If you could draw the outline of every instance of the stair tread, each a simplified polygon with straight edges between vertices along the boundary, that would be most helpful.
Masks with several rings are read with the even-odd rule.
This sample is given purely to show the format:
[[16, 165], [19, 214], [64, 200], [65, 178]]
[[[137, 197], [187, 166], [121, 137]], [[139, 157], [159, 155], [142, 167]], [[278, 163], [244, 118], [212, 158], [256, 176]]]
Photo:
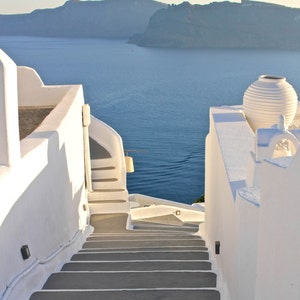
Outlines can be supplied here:
[[187, 232], [196, 233], [198, 230], [198, 228], [182, 226], [164, 225], [158, 224], [160, 225], [148, 225], [144, 224], [146, 225], [135, 225], [133, 226], [135, 230], [140, 231], [138, 230], [143, 230], [156, 231], [161, 232], [162, 230], [166, 231], [170, 231], [175, 232], [173, 231], [182, 232]]
[[104, 248], [111, 247], [109, 248], [118, 247], [116, 248], [125, 247], [144, 247], [142, 248], [157, 246], [155, 247], [174, 246], [205, 246], [205, 242], [202, 240], [191, 240], [187, 239], [177, 240], [149, 240], [145, 239], [145, 240], [123, 240], [93, 241], [89, 241], [83, 244], [83, 249], [90, 248]]
[[63, 266], [60, 272], [52, 273], [44, 285], [42, 290], [32, 294], [30, 300], [94, 300], [98, 299], [115, 300], [127, 299], [134, 300], [152, 300], [156, 299], [169, 300], [177, 300], [185, 298], [191, 300], [220, 300], [220, 294], [216, 287], [217, 282], [216, 273], [212, 271], [212, 264], [209, 260], [209, 254], [204, 240], [199, 236], [193, 234], [197, 228], [193, 226], [160, 224], [151, 226], [145, 221], [138, 225], [139, 230], [126, 230], [127, 212], [118, 214], [108, 214], [92, 215], [90, 222], [95, 229], [83, 245], [81, 250], [72, 256], [70, 261]]
[[102, 200], [90, 200], [89, 203], [94, 204], [115, 203], [123, 203], [127, 202], [127, 200], [115, 199], [102, 199], [104, 200], [100, 199]]
[[106, 193], [115, 192], [124, 192], [127, 190], [120, 188], [110, 188], [112, 189], [106, 188], [102, 188], [104, 189], [94, 189], [93, 192], [102, 192], [100, 193], [105, 192], [103, 193], [108, 192]]
[[193, 252], [186, 250], [188, 251], [173, 252], [167, 251], [161, 252], [147, 251], [141, 252], [143, 251], [135, 252], [136, 251], [128, 252], [112, 252], [90, 253], [79, 253], [72, 256], [71, 261], [112, 261], [135, 260], [193, 260], [208, 260], [209, 258], [208, 252], [204, 251], [197, 251]]
[[152, 300], [156, 299], [167, 300], [180, 300], [184, 299], [195, 300], [220, 300], [220, 294], [217, 290], [211, 289], [163, 289], [159, 290], [155, 289], [150, 289], [146, 290], [126, 290], [118, 291], [120, 290], [108, 291], [49, 291], [43, 291], [35, 293], [31, 296], [30, 300], [83, 300], [81, 299], [90, 300], [97, 300], [101, 299], [110, 300], [122, 300], [126, 299], [135, 300]]
[[194, 270], [192, 271], [183, 271], [185, 272], [177, 271], [154, 271], [114, 272], [65, 272], [55, 273], [50, 276], [42, 289], [121, 289], [136, 288], [140, 289], [147, 288], [180, 288], [207, 287], [216, 287], [216, 274], [209, 271], [202, 271]]
[[62, 267], [62, 271], [123, 271], [138, 270], [142, 271], [159, 270], [211, 270], [211, 263], [207, 261], [120, 261], [116, 262], [71, 262], [67, 263]]
[[115, 166], [104, 166], [100, 167], [92, 167], [91, 169], [92, 171], [105, 170], [115, 170], [116, 169]]
[[114, 182], [118, 181], [118, 178], [104, 178], [100, 179], [92, 178], [92, 182], [94, 183], [94, 182], [98, 183], [97, 182], [99, 183], [104, 182]]
[[176, 240], [184, 238], [188, 238], [192, 240], [203, 240], [200, 236], [192, 235], [188, 233], [182, 232], [184, 233], [176, 233], [172, 234], [168, 233], [163, 233], [159, 234], [155, 233], [134, 232], [130, 230], [126, 232], [121, 234], [108, 235], [104, 234], [91, 234], [87, 239], [87, 241], [98, 240], [145, 240], [143, 239], [154, 240], [161, 239]]
[[157, 252], [168, 252], [173, 251], [175, 252], [180, 250], [181, 251], [185, 250], [186, 251], [196, 251], [194, 250], [201, 251], [207, 251], [208, 249], [207, 247], [199, 246], [178, 246], [158, 247], [155, 246], [151, 247], [144, 248], [140, 247], [114, 248], [88, 248], [82, 249], [77, 253], [89, 253], [96, 252], [94, 253], [105, 252], [130, 252], [135, 251], [133, 252], [138, 252], [142, 250], [144, 252], [152, 252], [150, 251]]

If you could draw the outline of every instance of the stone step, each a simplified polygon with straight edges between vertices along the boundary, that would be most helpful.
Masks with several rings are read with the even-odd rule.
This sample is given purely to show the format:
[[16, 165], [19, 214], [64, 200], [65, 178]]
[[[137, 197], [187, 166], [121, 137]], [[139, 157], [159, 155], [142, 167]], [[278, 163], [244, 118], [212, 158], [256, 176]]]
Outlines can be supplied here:
[[202, 222], [190, 223], [185, 223], [181, 220], [175, 215], [173, 214], [168, 214], [170, 215], [165, 215], [152, 217], [137, 219], [136, 219], [132, 222], [137, 225], [146, 224], [159, 224], [178, 225], [182, 226], [182, 225], [186, 226], [199, 228], [199, 224]]
[[208, 249], [207, 247], [199, 246], [178, 246], [160, 247], [152, 246], [154, 247], [149, 247], [145, 248], [141, 247], [137, 247], [117, 248], [89, 248], [83, 249], [78, 252], [79, 253], [108, 252], [118, 252], [116, 253], [123, 252], [132, 252], [132, 251], [136, 252], [141, 251], [145, 252], [149, 252], [153, 251], [160, 252], [180, 251], [184, 250], [187, 251], [191, 251], [195, 250], [200, 251], [207, 251]]
[[88, 201], [90, 202], [104, 200], [113, 200], [124, 199], [128, 199], [128, 192], [126, 189], [120, 188], [107, 188], [103, 189], [94, 189], [93, 192], [89, 192], [88, 197]]
[[124, 213], [116, 214], [118, 213], [110, 214], [103, 214], [104, 213], [97, 215], [98, 214], [91, 215], [90, 222], [91, 224], [94, 228], [94, 234], [105, 234], [109, 235], [114, 234], [122, 234], [127, 232], [126, 227], [126, 226], [128, 219], [128, 214]]
[[80, 252], [72, 256], [71, 261], [117, 261], [132, 260], [130, 261], [139, 260], [171, 260], [208, 260], [209, 256], [208, 252], [204, 251], [191, 251], [184, 250], [180, 251], [144, 251], [110, 252], [88, 253], [84, 253]]
[[167, 261], [158, 260], [156, 261], [128, 261], [106, 262], [81, 262], [83, 261], [66, 263], [62, 268], [62, 271], [144, 271], [167, 270], [211, 270], [211, 263], [208, 261], [189, 261], [185, 260], [179, 261]]
[[43, 290], [34, 293], [29, 300], [97, 300], [101, 299], [110, 300], [153, 300], [157, 299], [172, 300], [186, 299], [191, 300], [220, 300], [220, 294], [216, 287], [216, 275], [212, 270], [212, 266], [205, 242], [202, 238], [193, 234], [198, 230], [197, 226], [193, 226], [162, 224], [150, 224], [145, 221], [138, 223], [139, 230], [127, 230], [126, 227], [128, 214], [124, 213], [114, 214], [100, 214], [91, 216], [91, 224], [95, 229], [94, 233], [90, 235], [79, 252], [72, 256], [71, 261], [63, 265], [61, 271], [50, 276], [44, 285]]
[[115, 203], [123, 203], [127, 202], [127, 200], [121, 199], [114, 199], [106, 200], [108, 199], [104, 199], [102, 200], [96, 200], [89, 203], [92, 204], [100, 204]]
[[182, 226], [189, 227], [193, 227], [198, 228], [199, 226], [199, 224], [191, 223], [185, 223], [179, 219], [179, 218], [172, 214], [173, 215], [168, 214], [170, 215], [166, 215], [149, 218], [137, 219], [132, 220], [133, 225], [137, 225], [139, 226], [143, 225], [150, 226], [156, 226], [166, 225], [171, 226], [173, 225], [181, 227]]
[[90, 213], [91, 215], [95, 214], [99, 214], [104, 213], [102, 214], [122, 213], [128, 213], [130, 209], [130, 207], [129, 202], [122, 202], [111, 200], [113, 201], [95, 202], [97, 203], [91, 202], [89, 202], [89, 207]]
[[170, 300], [180, 300], [184, 299], [191, 300], [220, 300], [220, 294], [217, 290], [213, 289], [205, 289], [198, 288], [194, 289], [153, 289], [139, 290], [141, 289], [133, 290], [115, 290], [107, 291], [109, 290], [101, 291], [97, 290], [75, 291], [58, 291], [54, 290], [50, 291], [43, 291], [37, 292], [31, 296], [30, 300], [97, 300], [101, 299], [108, 300], [153, 300], [157, 299]]
[[105, 179], [100, 179], [92, 180], [92, 188], [93, 190], [110, 189], [115, 189], [122, 188], [122, 182], [116, 178], [109, 178]]
[[148, 223], [150, 224], [133, 224], [133, 229], [138, 231], [140, 230], [159, 231], [164, 230], [164, 231], [183, 232], [187, 232], [196, 233], [199, 229], [198, 227], [182, 226], [169, 225], [157, 224], [157, 225]]
[[131, 234], [131, 236], [129, 232], [129, 234], [117, 235], [111, 236], [113, 235], [92, 235], [87, 238], [87, 241], [96, 241], [117, 240], [125, 240], [129, 241], [142, 240], [146, 239], [150, 241], [155, 240], [179, 240], [183, 239], [198, 240], [202, 240], [201, 237], [187, 234], [172, 234], [174, 235], [166, 234], [159, 234], [161, 235], [153, 234]]
[[116, 159], [109, 157], [111, 158], [107, 158], [93, 159], [91, 161], [91, 169], [106, 168], [116, 168], [117, 163]]
[[209, 271], [203, 271], [193, 270], [191, 271], [141, 271], [129, 272], [117, 271], [87, 272], [65, 272], [55, 273], [50, 276], [43, 287], [43, 289], [136, 289], [159, 288], [197, 288], [206, 287], [204, 288], [216, 287], [216, 274]]
[[162, 247], [179, 246], [177, 245], [184, 246], [205, 246], [205, 241], [201, 240], [202, 239], [196, 240], [191, 240], [187, 238], [185, 239], [178, 239], [176, 240], [172, 239], [166, 240], [162, 239], [150, 240], [145, 239], [141, 240], [113, 240], [93, 241], [89, 241], [83, 244], [83, 249], [90, 248], [109, 248], [144, 247], [144, 248], [151, 247]]
[[183, 231], [183, 232], [179, 231], [179, 232], [174, 230], [174, 232], [170, 231], [166, 231], [162, 230], [158, 231], [146, 230], [126, 230], [122, 232], [108, 232], [110, 233], [102, 232], [98, 232], [91, 233], [89, 237], [142, 237], [170, 237], [194, 237], [203, 239], [199, 236], [195, 236], [193, 232], [187, 232]]
[[106, 167], [96, 167], [90, 169], [93, 171], [108, 170], [113, 170], [117, 169], [113, 166], [110, 166]]
[[118, 181], [118, 178], [114, 177], [106, 177], [104, 178], [93, 178], [92, 181], [94, 183], [101, 183], [114, 182]]
[[113, 167], [108, 167], [106, 168], [95, 168], [91, 170], [92, 181], [99, 179], [114, 178], [119, 178], [121, 175], [119, 171]]

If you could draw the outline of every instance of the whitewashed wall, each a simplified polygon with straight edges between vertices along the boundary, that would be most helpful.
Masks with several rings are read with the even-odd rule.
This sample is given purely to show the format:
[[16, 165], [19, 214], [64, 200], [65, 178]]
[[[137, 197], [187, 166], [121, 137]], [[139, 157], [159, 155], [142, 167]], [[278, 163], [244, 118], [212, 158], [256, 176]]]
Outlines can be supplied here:
[[300, 161], [300, 153], [299, 149], [289, 167], [282, 167], [268, 162], [264, 162], [262, 168], [262, 177], [260, 217], [259, 222], [258, 245], [257, 275], [256, 286], [256, 299], [287, 299], [296, 300], [300, 299], [300, 236], [299, 232], [300, 226], [300, 181], [299, 177]]
[[220, 254], [212, 257], [216, 264], [219, 272], [218, 277], [218, 286], [222, 288], [222, 299], [238, 299], [238, 258], [239, 252], [237, 239], [238, 221], [235, 212], [236, 208], [227, 177], [226, 170], [222, 158], [216, 135], [212, 126], [210, 132], [206, 140], [206, 160], [205, 167], [206, 171], [205, 180], [206, 184], [205, 191], [205, 237], [209, 247], [214, 255], [215, 246], [215, 242], [220, 241]]
[[[54, 91], [57, 105], [37, 130], [21, 141], [20, 146], [21, 158], [11, 166], [0, 166], [0, 235], [1, 247], [0, 270], [0, 298], [2, 294], [5, 299], [27, 299], [33, 288], [42, 285], [49, 272], [59, 267], [57, 257], [62, 256], [68, 257], [80, 243], [87, 223], [87, 212], [83, 206], [86, 202], [83, 155], [82, 108], [84, 100], [81, 86], [64, 87], [64, 93], [58, 92]], [[29, 89], [34, 91], [38, 88], [32, 85], [38, 81], [33, 78], [29, 81], [18, 75], [19, 87], [24, 79]], [[29, 260], [23, 260], [20, 250], [22, 245], [28, 245], [31, 253]], [[40, 99], [50, 104], [52, 95], [49, 91], [48, 97]], [[4, 76], [10, 73], [6, 69], [17, 68], [11, 64], [5, 68]], [[22, 92], [19, 90], [19, 97], [26, 106], [27, 104], [24, 100]], [[29, 271], [26, 277], [22, 278], [25, 271]], [[0, 88], [3, 89], [3, 82], [0, 82]], [[60, 102], [56, 95], [61, 94]], [[12, 84], [8, 88], [16, 89]], [[39, 86], [40, 90], [48, 87]], [[0, 60], [5, 55], [1, 53]], [[59, 252], [58, 256], [52, 255]]]
[[50, 86], [45, 86], [42, 81], [40, 77], [35, 70], [29, 67], [21, 66], [17, 66], [18, 86], [18, 92], [21, 96], [18, 102], [19, 106], [36, 106], [42, 105], [47, 106], [56, 105], [62, 98], [70, 87], [71, 86], [60, 86], [56, 85]]
[[[219, 271], [219, 285], [222, 290], [222, 299], [244, 300], [287, 299], [298, 300], [300, 296], [300, 240], [298, 232], [300, 225], [300, 204], [299, 200], [300, 188], [299, 174], [300, 164], [300, 152], [298, 151], [289, 164], [284, 164], [285, 158], [277, 164], [272, 161], [253, 161], [254, 146], [251, 136], [244, 123], [240, 123], [230, 110], [222, 109], [222, 112], [212, 108], [210, 118], [210, 130], [206, 140], [206, 179], [205, 187], [206, 213], [205, 234], [210, 247], [214, 249], [215, 241], [220, 241], [220, 255], [212, 255]], [[243, 147], [247, 135], [251, 142], [247, 147]], [[214, 115], [219, 113], [225, 113], [222, 117]], [[239, 182], [238, 187], [234, 190], [235, 182]], [[246, 186], [252, 182], [257, 186]], [[234, 135], [235, 129], [241, 132]], [[275, 129], [274, 136], [279, 136]], [[287, 133], [281, 137], [291, 135]], [[271, 149], [266, 149], [271, 153]]]

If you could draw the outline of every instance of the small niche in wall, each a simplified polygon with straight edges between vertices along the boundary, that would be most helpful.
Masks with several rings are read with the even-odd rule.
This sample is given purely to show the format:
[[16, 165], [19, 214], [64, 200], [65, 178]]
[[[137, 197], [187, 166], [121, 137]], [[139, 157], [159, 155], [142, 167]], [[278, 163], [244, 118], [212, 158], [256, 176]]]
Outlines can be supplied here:
[[30, 256], [30, 251], [28, 245], [23, 245], [21, 248], [21, 253], [24, 260], [28, 259]]

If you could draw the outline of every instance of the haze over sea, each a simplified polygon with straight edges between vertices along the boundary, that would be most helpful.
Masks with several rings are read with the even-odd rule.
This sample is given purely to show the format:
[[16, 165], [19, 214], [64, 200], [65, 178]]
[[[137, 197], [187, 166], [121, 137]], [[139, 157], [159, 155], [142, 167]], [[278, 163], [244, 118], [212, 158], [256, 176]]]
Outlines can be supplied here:
[[243, 94], [247, 87], [262, 74], [283, 75], [293, 86], [300, 95], [300, 52], [261, 50], [185, 50], [142, 48], [129, 44], [124, 40], [68, 39], [21, 37], [0, 37], [0, 46], [17, 64], [32, 67], [39, 73], [45, 84], [83, 84], [86, 103], [90, 103], [92, 114], [110, 125], [122, 136], [125, 149], [142, 150], [130, 153], [135, 162], [135, 173], [128, 174], [128, 188], [130, 193], [140, 193], [190, 204], [204, 193], [204, 174], [205, 140], [209, 127], [209, 106], [242, 104]]

